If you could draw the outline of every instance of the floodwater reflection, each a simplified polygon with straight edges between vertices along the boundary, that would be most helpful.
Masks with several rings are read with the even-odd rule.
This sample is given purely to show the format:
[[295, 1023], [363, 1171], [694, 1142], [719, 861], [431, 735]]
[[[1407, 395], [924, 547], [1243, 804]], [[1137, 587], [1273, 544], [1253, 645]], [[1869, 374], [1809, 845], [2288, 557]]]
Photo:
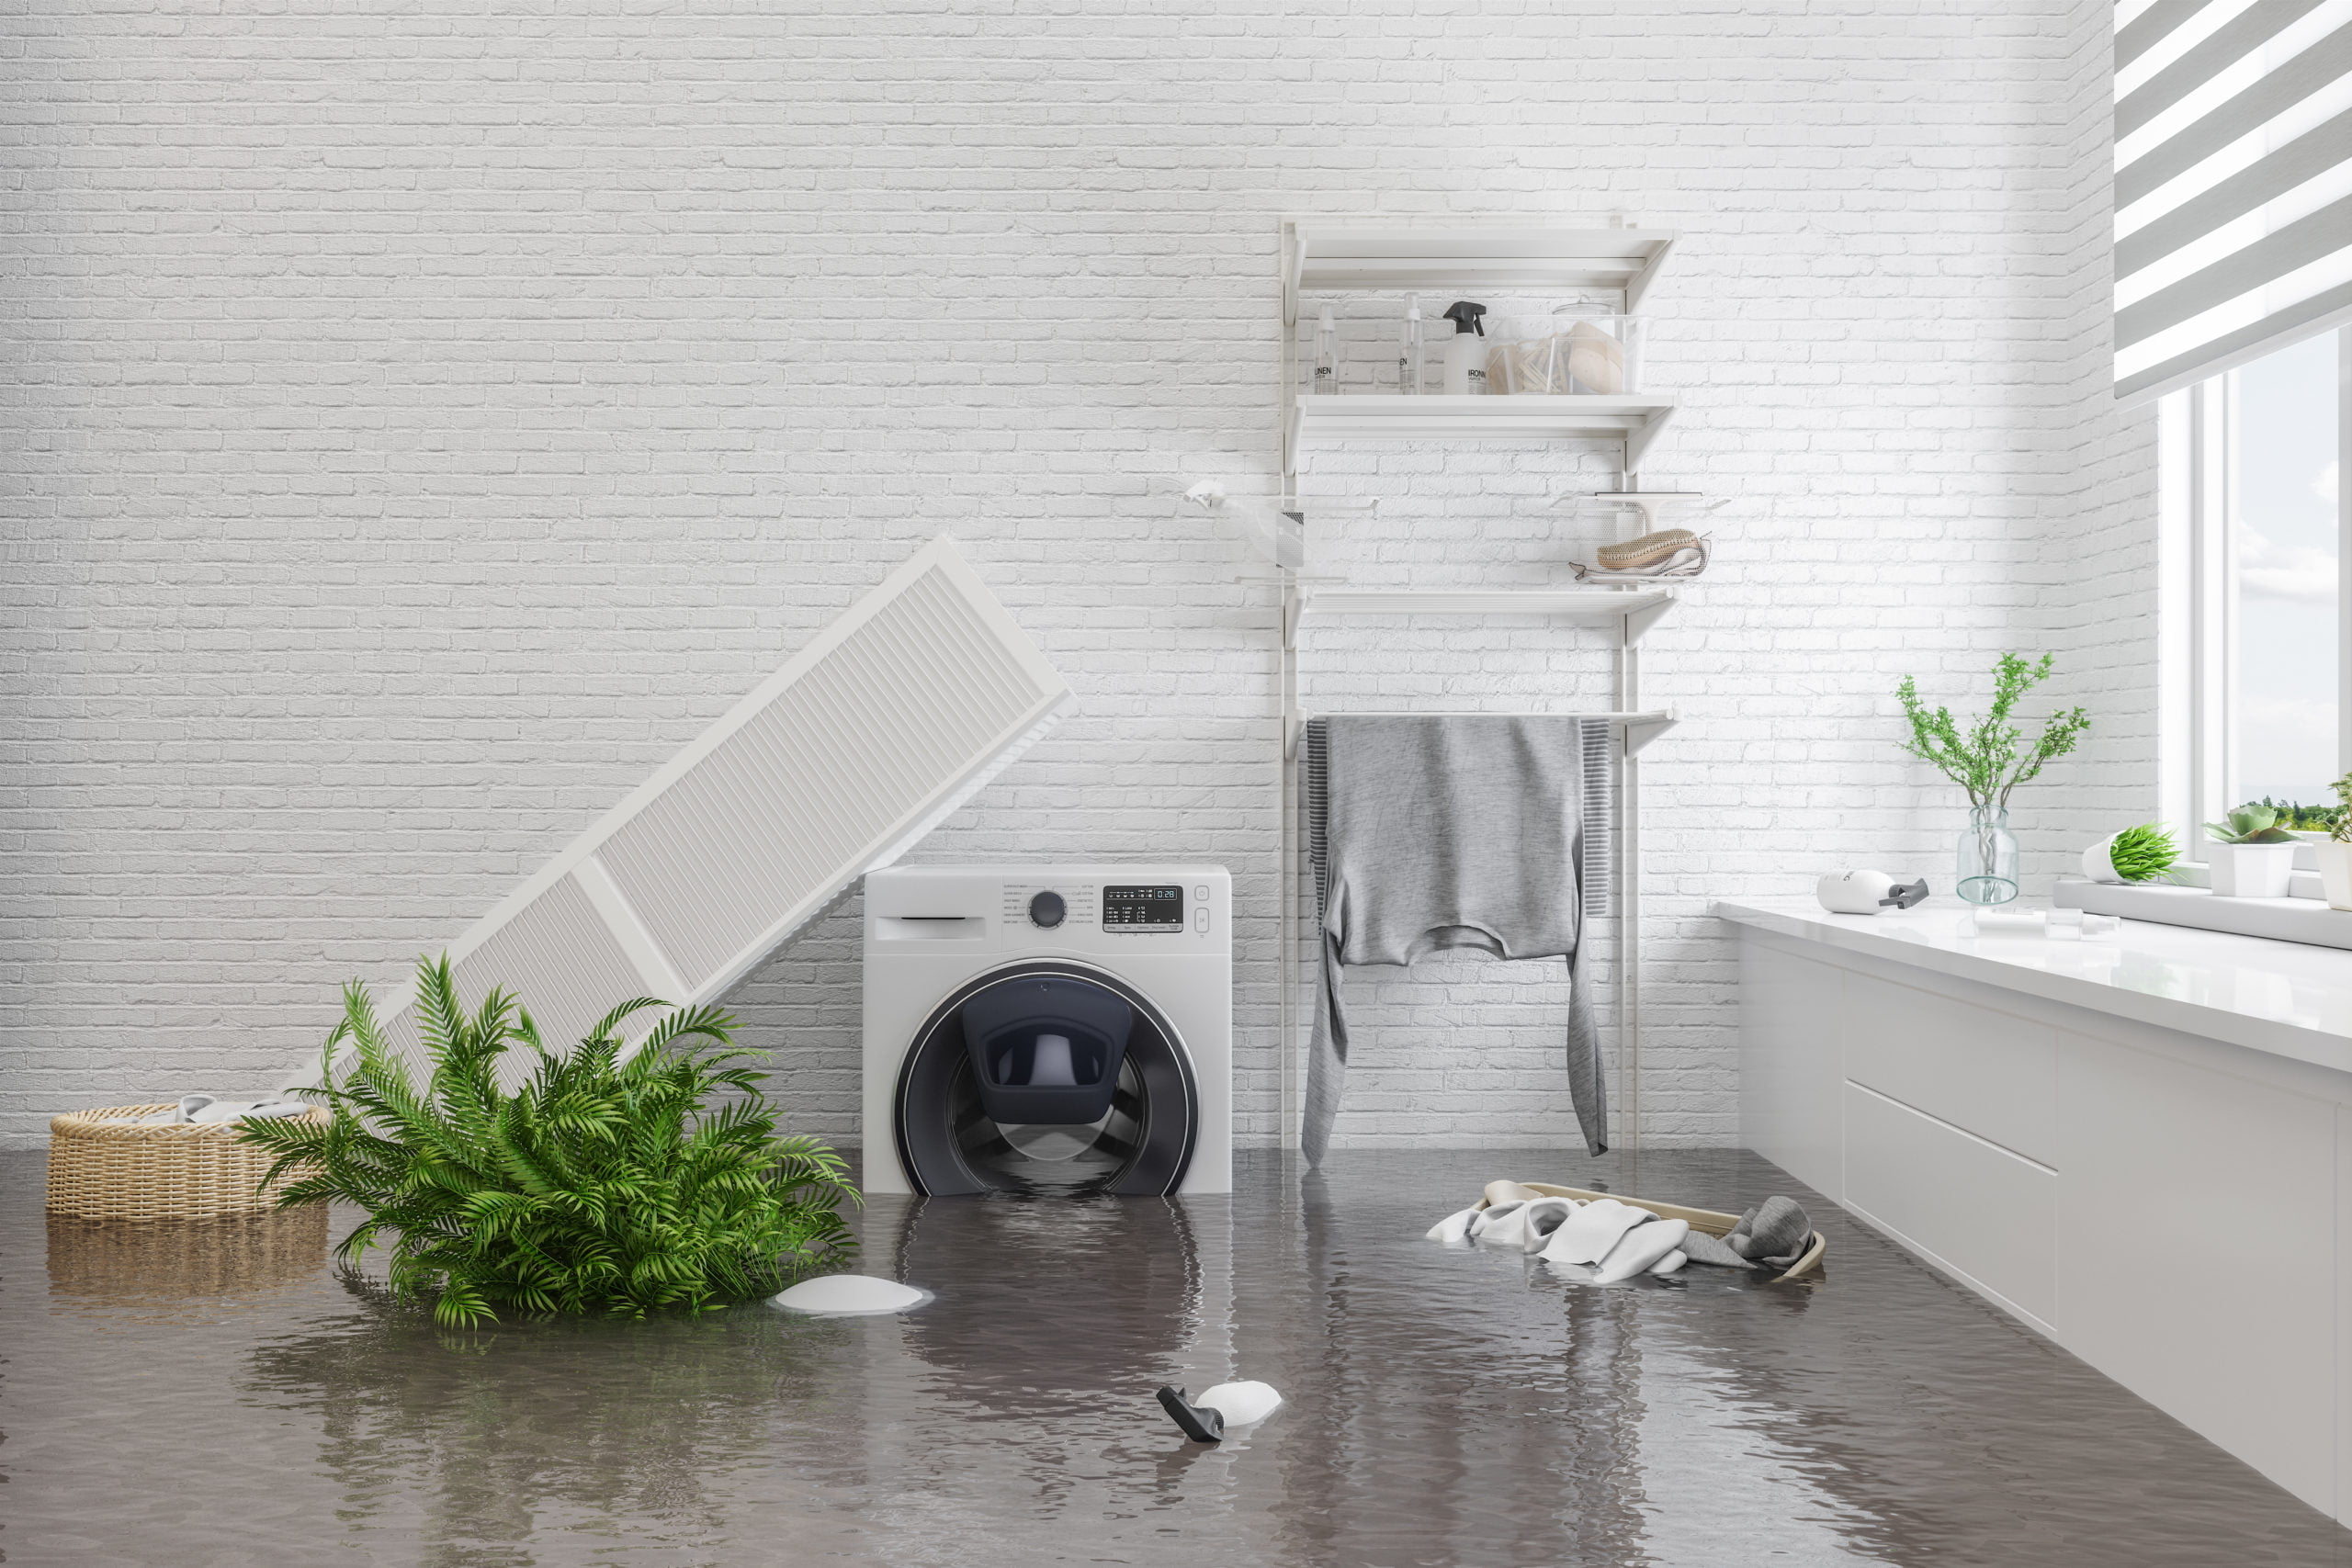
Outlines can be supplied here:
[[[0, 1156], [0, 1463], [9, 1500], [0, 1534], [6, 1561], [614, 1564], [787, 1561], [976, 1565], [1051, 1562], [1375, 1564], [2108, 1563], [2352, 1563], [2346, 1533], [2027, 1331], [1944, 1283], [1750, 1155], [1693, 1151], [1596, 1162], [1560, 1154], [1341, 1154], [1319, 1175], [1267, 1156], [1245, 1157], [1235, 1199], [876, 1200], [859, 1216], [865, 1271], [903, 1277], [937, 1299], [906, 1316], [822, 1321], [755, 1304], [696, 1319], [523, 1323], [454, 1334], [330, 1272], [322, 1233], [262, 1226], [159, 1241], [44, 1224], [37, 1157]], [[1517, 1256], [1440, 1248], [1420, 1232], [1499, 1175], [1559, 1179], [1733, 1209], [1785, 1189], [1809, 1206], [1833, 1243], [1826, 1277], [1788, 1287], [1711, 1269], [1597, 1289]], [[1199, 1387], [1239, 1375], [1273, 1382], [1287, 1404], [1258, 1429], [1216, 1448], [1184, 1442], [1150, 1399], [1159, 1382]]]

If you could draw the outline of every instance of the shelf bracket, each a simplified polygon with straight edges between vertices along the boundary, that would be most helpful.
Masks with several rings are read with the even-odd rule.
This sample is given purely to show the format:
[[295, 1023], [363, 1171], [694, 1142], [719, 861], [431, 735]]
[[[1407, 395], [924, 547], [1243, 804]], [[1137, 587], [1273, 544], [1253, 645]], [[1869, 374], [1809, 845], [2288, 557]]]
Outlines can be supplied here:
[[1298, 234], [1295, 221], [1283, 224], [1283, 325], [1295, 328], [1304, 265], [1306, 257], [1306, 248]]
[[1627, 719], [1623, 726], [1623, 751], [1625, 756], [1636, 756], [1652, 741], [1674, 728], [1679, 721], [1674, 710], [1668, 709], [1662, 716], [1653, 719]]
[[1637, 645], [1645, 634], [1674, 607], [1675, 600], [1668, 598], [1660, 602], [1628, 611], [1623, 617], [1624, 644], [1629, 648]]
[[1628, 430], [1625, 436], [1623, 469], [1629, 473], [1639, 471], [1645, 455], [1657, 435], [1663, 432], [1673, 417], [1674, 409], [1669, 407], [1650, 416], [1635, 428]]

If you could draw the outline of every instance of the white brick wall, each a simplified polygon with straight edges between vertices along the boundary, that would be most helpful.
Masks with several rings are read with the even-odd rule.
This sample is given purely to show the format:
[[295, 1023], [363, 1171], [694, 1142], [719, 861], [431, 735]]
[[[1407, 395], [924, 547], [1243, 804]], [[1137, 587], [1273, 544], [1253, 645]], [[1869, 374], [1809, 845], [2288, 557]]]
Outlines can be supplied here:
[[[1628, 214], [1690, 232], [1655, 299], [1657, 380], [1687, 400], [1647, 475], [1725, 494], [1717, 570], [1649, 643], [1649, 689], [1687, 718], [1648, 758], [1651, 1131], [1663, 1140], [1724, 1141], [1733, 1131], [1731, 977], [1708, 896], [1783, 889], [1854, 861], [1944, 870], [1953, 803], [1892, 750], [1897, 677], [1955, 690], [2007, 647], [2060, 647], [2069, 686], [2120, 714], [2030, 827], [2041, 866], [2083, 821], [2146, 794], [2144, 425], [2104, 410], [2104, 6], [2088, 2], [1272, 6], [1183, 4], [662, 8], [418, 6], [285, 13], [58, 5], [18, 14], [0, 62], [0, 511], [7, 533], [0, 1137], [28, 1144], [58, 1108], [267, 1079], [324, 1034], [344, 977], [382, 978], [465, 926], [932, 532], [949, 529], [1082, 694], [1084, 710], [925, 846], [925, 857], [1203, 858], [1238, 874], [1243, 1130], [1272, 1134], [1279, 819], [1274, 602], [1227, 531], [1171, 500], [1197, 474], [1275, 471], [1278, 221], [1284, 213]], [[1364, 987], [1360, 1068], [1342, 1142], [1560, 1137], [1555, 980], [1456, 961]], [[1407, 498], [1336, 539], [1368, 573], [1553, 581], [1567, 551], [1529, 502], [1589, 477], [1575, 456], [1512, 448], [1389, 453], [1368, 476]], [[1323, 635], [1307, 658], [1326, 696], [1598, 693], [1591, 646], [1532, 626]], [[745, 987], [749, 1038], [775, 1049], [798, 1125], [854, 1133], [857, 1007], [854, 905]]]

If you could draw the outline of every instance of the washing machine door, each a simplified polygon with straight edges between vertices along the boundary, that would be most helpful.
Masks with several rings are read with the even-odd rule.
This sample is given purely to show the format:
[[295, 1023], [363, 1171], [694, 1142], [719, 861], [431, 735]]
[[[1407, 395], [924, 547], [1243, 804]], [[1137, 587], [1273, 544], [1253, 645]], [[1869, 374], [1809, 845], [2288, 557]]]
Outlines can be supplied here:
[[1163, 1194], [1178, 1190], [1192, 1155], [1199, 1116], [1195, 1083], [1188, 1054], [1172, 1025], [1148, 998], [1112, 975], [1068, 962], [1031, 962], [991, 971], [960, 988], [930, 1015], [905, 1057], [898, 1088], [895, 1118], [899, 1157], [914, 1190], [935, 1196], [995, 1190], [1061, 1194]]

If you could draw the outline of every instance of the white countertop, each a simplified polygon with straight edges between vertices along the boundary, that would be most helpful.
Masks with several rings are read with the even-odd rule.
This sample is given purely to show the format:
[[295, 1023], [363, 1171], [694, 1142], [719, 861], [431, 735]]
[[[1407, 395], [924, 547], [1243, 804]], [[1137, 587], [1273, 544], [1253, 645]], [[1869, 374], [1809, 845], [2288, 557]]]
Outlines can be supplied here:
[[1830, 914], [1807, 897], [1718, 899], [1711, 911], [1726, 921], [2240, 1045], [2340, 1071], [2352, 1072], [2352, 951], [2125, 919], [2115, 941], [2053, 941], [2038, 934], [1965, 936], [1958, 929], [1968, 909], [1949, 897], [1873, 916]]

